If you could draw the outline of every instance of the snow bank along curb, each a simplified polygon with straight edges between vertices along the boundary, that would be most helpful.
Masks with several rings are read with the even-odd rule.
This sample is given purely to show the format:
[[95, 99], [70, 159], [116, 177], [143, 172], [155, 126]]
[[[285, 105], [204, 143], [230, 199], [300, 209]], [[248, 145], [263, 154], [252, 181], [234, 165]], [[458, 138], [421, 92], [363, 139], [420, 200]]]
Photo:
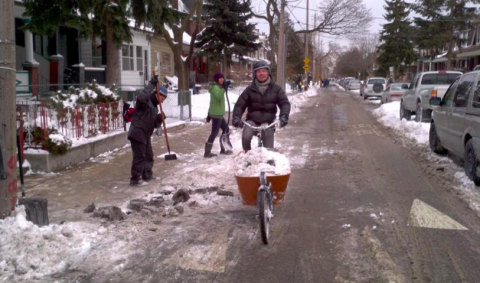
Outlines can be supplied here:
[[[121, 148], [128, 143], [127, 134], [129, 133], [122, 130], [124, 129], [119, 129], [102, 138], [96, 139], [89, 143], [85, 143], [75, 147], [70, 148], [66, 154], [62, 156], [55, 155], [47, 153], [43, 154], [25, 152], [25, 158], [30, 162], [32, 171], [53, 172], [58, 171], [100, 155], [106, 152], [112, 151], [116, 148]], [[167, 124], [167, 129], [172, 130], [180, 129], [185, 127], [185, 122], [180, 121]]]
[[[400, 101], [395, 101], [382, 105], [377, 109], [373, 110], [373, 114], [377, 117], [378, 121], [384, 125], [393, 129], [401, 135], [410, 139], [422, 146], [428, 148], [429, 142], [429, 137], [430, 123], [421, 123], [413, 121], [408, 121], [404, 119], [399, 119]], [[454, 164], [451, 159], [447, 158], [447, 163], [455, 166], [457, 171], [453, 177], [458, 184], [454, 183], [453, 187], [457, 193], [469, 206], [473, 210], [479, 212], [480, 210], [480, 194], [474, 183], [467, 177], [462, 168]], [[443, 159], [428, 149], [429, 154], [432, 158], [431, 162], [432, 166], [437, 166], [439, 161]]]

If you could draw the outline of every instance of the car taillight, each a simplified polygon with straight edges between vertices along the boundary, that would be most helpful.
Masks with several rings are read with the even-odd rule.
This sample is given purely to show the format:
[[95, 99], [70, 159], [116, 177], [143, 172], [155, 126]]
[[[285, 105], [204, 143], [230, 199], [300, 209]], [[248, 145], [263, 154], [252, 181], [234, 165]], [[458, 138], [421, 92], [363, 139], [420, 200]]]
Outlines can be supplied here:
[[368, 84], [365, 84], [365, 88], [368, 88]]
[[431, 96], [433, 97], [437, 97], [437, 91], [435, 88], [433, 91], [432, 89]]

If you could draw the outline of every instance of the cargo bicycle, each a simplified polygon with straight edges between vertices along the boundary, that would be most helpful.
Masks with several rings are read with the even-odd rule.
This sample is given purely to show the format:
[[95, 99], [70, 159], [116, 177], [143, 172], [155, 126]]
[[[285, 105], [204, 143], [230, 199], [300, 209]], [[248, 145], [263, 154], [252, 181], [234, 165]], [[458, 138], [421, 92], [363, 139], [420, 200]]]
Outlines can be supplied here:
[[[257, 205], [262, 242], [268, 245], [270, 236], [270, 224], [271, 220], [274, 216], [273, 211], [273, 206], [279, 204], [283, 203], [285, 194], [288, 184], [290, 174], [277, 176], [268, 176], [262, 169], [258, 177], [250, 177], [236, 176], [237, 183], [242, 197], [243, 203], [246, 205]], [[263, 142], [262, 138], [266, 130], [273, 127], [277, 128], [279, 125], [278, 120], [270, 124], [263, 124], [260, 126], [255, 126], [247, 122], [244, 123], [245, 126], [251, 128], [257, 133], [258, 143], [258, 147], [263, 147]]]

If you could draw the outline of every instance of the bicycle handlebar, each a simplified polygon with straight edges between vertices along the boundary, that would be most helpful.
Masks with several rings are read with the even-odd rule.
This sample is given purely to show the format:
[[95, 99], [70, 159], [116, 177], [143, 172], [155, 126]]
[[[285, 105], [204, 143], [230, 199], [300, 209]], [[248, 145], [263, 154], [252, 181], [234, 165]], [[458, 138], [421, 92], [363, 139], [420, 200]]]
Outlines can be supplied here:
[[268, 125], [261, 124], [263, 125], [259, 126], [254, 126], [246, 122], [244, 122], [244, 126], [245, 125], [254, 130], [261, 131], [261, 130], [265, 130], [267, 129], [275, 126], [276, 128], [278, 125], [278, 120]]

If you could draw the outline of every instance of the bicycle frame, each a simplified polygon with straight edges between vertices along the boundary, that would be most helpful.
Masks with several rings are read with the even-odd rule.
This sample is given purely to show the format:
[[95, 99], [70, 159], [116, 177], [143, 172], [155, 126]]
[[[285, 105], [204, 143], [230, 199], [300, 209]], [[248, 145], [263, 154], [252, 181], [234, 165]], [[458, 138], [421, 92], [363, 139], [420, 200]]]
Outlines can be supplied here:
[[[275, 197], [272, 192], [272, 184], [267, 182], [266, 172], [261, 171], [259, 176], [260, 184], [257, 194], [257, 205], [259, 210], [260, 224], [260, 228], [262, 235], [262, 239], [264, 244], [268, 244], [269, 240], [269, 223], [271, 218], [273, 218], [273, 201]], [[265, 130], [274, 127], [278, 127], [278, 121], [276, 121], [270, 125], [264, 124], [258, 127], [245, 122], [245, 125], [258, 132], [257, 136], [259, 139], [259, 147], [263, 147], [262, 136]], [[265, 196], [267, 202], [268, 208], [265, 207]]]

